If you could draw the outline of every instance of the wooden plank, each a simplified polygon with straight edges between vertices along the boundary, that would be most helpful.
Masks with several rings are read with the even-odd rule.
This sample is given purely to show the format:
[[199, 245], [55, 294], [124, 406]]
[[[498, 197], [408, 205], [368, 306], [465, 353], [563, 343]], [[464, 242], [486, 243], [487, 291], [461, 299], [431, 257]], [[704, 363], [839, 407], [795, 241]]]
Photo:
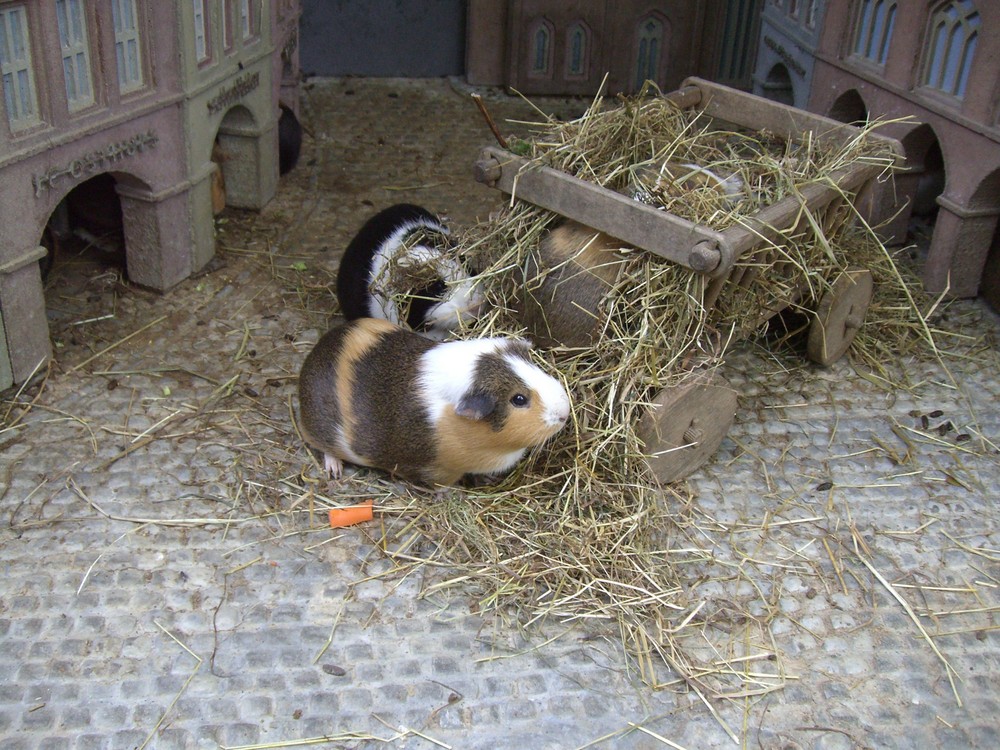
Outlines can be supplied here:
[[[734, 89], [702, 79], [691, 77], [682, 82], [682, 87], [697, 86], [702, 92], [698, 107], [707, 114], [753, 130], [766, 130], [783, 136], [799, 143], [804, 132], [810, 131], [820, 144], [845, 145], [859, 136], [862, 132], [860, 128], [788, 105]], [[895, 139], [873, 132], [868, 137], [885, 142], [898, 157], [904, 153], [901, 144]]]
[[[776, 241], [781, 231], [791, 228], [800, 216], [803, 204], [814, 214], [825, 207], [844, 192], [853, 192], [882, 171], [882, 167], [874, 164], [857, 163], [832, 173], [830, 180], [832, 184], [813, 183], [803, 186], [796, 195], [790, 195], [775, 203], [765, 207], [759, 212], [744, 219], [744, 224], [731, 227], [722, 233], [737, 259], [763, 240]], [[836, 189], [832, 185], [838, 185], [840, 190]]]
[[672, 102], [679, 108], [691, 108], [699, 105], [702, 98], [702, 91], [697, 85], [689, 85], [663, 95], [664, 98]]
[[647, 205], [610, 190], [551, 168], [532, 165], [530, 161], [493, 146], [482, 151], [475, 168], [476, 179], [509, 194], [610, 235], [628, 244], [654, 253], [690, 269], [713, 276], [726, 274], [735, 258], [723, 234]]

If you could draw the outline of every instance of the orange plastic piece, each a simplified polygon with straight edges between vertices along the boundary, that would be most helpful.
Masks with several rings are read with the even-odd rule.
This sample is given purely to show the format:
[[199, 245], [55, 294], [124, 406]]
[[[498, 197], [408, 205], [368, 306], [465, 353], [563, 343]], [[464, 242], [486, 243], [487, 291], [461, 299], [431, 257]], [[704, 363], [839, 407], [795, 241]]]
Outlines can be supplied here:
[[332, 528], [345, 527], [372, 520], [373, 516], [373, 501], [370, 500], [360, 505], [350, 506], [339, 508], [333, 508], [329, 510], [329, 523]]

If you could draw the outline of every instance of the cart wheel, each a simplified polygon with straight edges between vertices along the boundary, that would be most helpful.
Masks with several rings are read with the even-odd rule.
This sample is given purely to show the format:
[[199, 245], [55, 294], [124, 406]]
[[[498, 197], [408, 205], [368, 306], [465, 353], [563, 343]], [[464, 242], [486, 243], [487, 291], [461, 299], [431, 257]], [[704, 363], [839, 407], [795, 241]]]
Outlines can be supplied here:
[[714, 373], [706, 373], [680, 385], [664, 389], [653, 400], [649, 409], [639, 422], [637, 433], [644, 444], [650, 469], [662, 482], [672, 482], [682, 479], [697, 469], [716, 451], [732, 425], [737, 407], [737, 394], [724, 378]]
[[808, 358], [823, 366], [830, 366], [845, 353], [863, 322], [865, 314], [873, 296], [874, 286], [871, 272], [864, 269], [848, 269], [841, 274], [821, 299], [810, 327], [807, 348]]

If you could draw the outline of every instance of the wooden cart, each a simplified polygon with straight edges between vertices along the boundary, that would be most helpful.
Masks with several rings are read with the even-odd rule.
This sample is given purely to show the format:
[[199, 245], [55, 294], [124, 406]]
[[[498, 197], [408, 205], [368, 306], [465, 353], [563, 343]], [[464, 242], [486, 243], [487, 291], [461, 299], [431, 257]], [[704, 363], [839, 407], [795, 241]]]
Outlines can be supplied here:
[[[758, 212], [742, 225], [716, 231], [560, 171], [537, 164], [501, 148], [486, 147], [474, 165], [475, 180], [603, 232], [637, 248], [652, 252], [710, 278], [705, 297], [706, 310], [713, 308], [727, 282], [748, 287], [779, 234], [803, 220], [803, 203], [813, 217], [822, 218], [840, 208], [844, 194], [853, 194], [863, 216], [878, 212], [878, 197], [887, 193], [876, 189], [876, 180], [885, 167], [867, 162], [854, 163], [835, 172], [829, 180], [838, 187], [813, 183]], [[695, 470], [716, 451], [732, 424], [737, 406], [736, 392], [719, 376], [704, 374], [660, 393], [637, 429], [650, 454], [649, 463], [661, 481], [675, 481]], [[753, 131], [767, 131], [797, 143], [806, 131], [818, 142], [842, 145], [860, 136], [858, 128], [701, 79], [689, 77], [677, 91], [664, 95], [680, 107], [697, 109], [705, 115]], [[850, 268], [833, 281], [820, 301], [809, 330], [808, 357], [822, 365], [830, 365], [846, 352], [864, 317], [873, 293], [872, 273], [864, 268]], [[903, 150], [898, 142], [881, 135], [869, 136], [884, 142], [898, 162]], [[763, 313], [765, 320], [796, 300], [776, 300]], [[750, 261], [734, 267], [738, 258]]]

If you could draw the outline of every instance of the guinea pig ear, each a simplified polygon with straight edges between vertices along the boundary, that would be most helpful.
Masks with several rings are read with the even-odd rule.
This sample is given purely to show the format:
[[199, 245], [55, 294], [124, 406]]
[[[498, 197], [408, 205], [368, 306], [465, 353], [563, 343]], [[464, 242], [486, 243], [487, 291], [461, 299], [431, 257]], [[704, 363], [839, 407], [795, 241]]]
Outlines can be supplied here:
[[476, 392], [467, 392], [460, 400], [455, 409], [456, 414], [462, 417], [475, 420], [482, 420], [491, 415], [497, 407], [497, 398], [481, 391]]

